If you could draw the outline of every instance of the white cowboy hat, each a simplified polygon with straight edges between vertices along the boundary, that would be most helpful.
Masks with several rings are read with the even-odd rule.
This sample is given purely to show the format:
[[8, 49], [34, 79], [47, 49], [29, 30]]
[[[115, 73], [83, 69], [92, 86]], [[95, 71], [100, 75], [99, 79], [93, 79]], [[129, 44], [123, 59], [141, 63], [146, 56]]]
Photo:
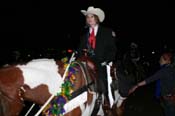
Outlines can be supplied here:
[[93, 6], [89, 6], [91, 7], [88, 7], [87, 11], [85, 10], [81, 10], [81, 11], [85, 16], [89, 14], [92, 14], [97, 15], [101, 23], [102, 22], [103, 22], [105, 18], [105, 14], [104, 11], [99, 8], [94, 8]]

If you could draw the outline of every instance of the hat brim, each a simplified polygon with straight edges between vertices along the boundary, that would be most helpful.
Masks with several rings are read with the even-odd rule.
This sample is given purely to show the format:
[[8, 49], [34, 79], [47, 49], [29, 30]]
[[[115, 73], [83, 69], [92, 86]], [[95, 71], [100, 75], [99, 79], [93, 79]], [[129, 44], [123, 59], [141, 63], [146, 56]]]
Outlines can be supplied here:
[[89, 14], [92, 14], [97, 15], [101, 23], [102, 22], [103, 22], [105, 18], [105, 15], [103, 11], [99, 9], [96, 9], [92, 10], [88, 10], [90, 11], [82, 10], [81, 9], [81, 13], [85, 15], [85, 16]]

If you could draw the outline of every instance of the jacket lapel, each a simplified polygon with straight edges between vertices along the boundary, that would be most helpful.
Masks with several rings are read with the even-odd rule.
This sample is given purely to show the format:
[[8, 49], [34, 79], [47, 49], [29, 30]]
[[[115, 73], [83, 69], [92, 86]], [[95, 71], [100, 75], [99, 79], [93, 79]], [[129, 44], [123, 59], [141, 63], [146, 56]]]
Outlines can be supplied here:
[[99, 26], [97, 31], [96, 38], [96, 45], [95, 52], [98, 50], [99, 46], [101, 39], [100, 41], [101, 37], [101, 27]]

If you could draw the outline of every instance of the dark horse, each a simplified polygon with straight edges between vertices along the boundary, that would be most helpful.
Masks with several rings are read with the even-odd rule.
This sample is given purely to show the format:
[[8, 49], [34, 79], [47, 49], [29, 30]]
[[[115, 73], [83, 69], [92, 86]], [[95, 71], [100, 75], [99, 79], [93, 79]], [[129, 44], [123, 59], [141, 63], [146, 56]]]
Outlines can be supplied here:
[[[35, 59], [37, 60], [32, 60], [32, 61], [22, 65], [17, 65], [2, 67], [0, 70], [0, 116], [18, 116], [20, 113], [24, 106], [24, 100], [30, 101], [40, 105], [43, 105], [48, 99], [52, 94], [56, 94], [60, 89], [64, 81], [62, 78], [63, 75], [65, 70], [65, 66], [63, 62], [61, 61], [56, 61], [52, 59]], [[87, 92], [85, 99], [85, 101], [81, 103], [81, 106], [78, 106], [74, 108], [67, 108], [67, 109], [71, 110], [67, 112], [66, 111], [64, 115], [73, 116], [90, 115], [91, 114], [97, 97], [97, 93], [93, 91], [93, 87], [92, 87], [96, 77], [96, 68], [94, 64], [91, 60], [86, 57], [83, 57], [79, 59], [78, 60], [71, 63], [72, 65], [76, 65], [76, 68], [74, 69], [75, 73], [73, 73], [73, 88], [70, 92], [72, 97], [76, 98], [78, 96], [84, 92]], [[104, 114], [100, 114], [100, 110], [98, 115], [102, 115]], [[69, 98], [68, 101], [72, 99], [73, 98]], [[67, 71], [69, 72], [71, 69]]]

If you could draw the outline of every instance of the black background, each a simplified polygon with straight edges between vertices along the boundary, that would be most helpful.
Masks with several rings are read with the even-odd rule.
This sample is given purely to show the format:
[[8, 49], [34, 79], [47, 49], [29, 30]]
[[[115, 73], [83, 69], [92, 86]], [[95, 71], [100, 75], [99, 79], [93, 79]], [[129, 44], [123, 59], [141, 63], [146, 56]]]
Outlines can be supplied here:
[[161, 49], [166, 45], [169, 47], [174, 49], [172, 29], [172, 9], [168, 1], [162, 0], [141, 0], [135, 0], [131, 1], [127, 0], [90, 0], [68, 1], [69, 0], [61, 1], [44, 1], [35, 0], [31, 1], [6, 1], [1, 4], [1, 14], [2, 18], [1, 25], [1, 46], [5, 46], [5, 49], [10, 48], [44, 48], [51, 47], [63, 49], [66, 48], [76, 48], [79, 42], [80, 30], [84, 27], [85, 23], [84, 16], [80, 12], [80, 10], [84, 9], [86, 10], [88, 6], [101, 7], [105, 12], [106, 16], [104, 22], [101, 24], [112, 28], [117, 34], [118, 48], [124, 49], [128, 46], [130, 42], [135, 42], [139, 44], [142, 49], [150, 51], [155, 50], [159, 51]]

